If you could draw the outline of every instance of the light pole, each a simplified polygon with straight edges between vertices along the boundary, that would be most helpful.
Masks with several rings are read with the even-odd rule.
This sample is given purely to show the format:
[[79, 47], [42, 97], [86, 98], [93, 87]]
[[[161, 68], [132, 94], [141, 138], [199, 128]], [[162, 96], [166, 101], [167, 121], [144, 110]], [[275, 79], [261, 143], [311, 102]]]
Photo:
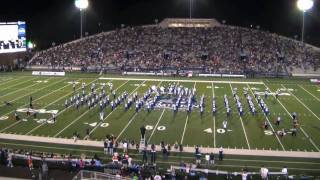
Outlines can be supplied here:
[[192, 10], [193, 0], [189, 0], [189, 19], [193, 18], [192, 17]]
[[305, 12], [312, 8], [314, 3], [313, 0], [298, 0], [297, 3], [297, 5], [298, 9], [302, 11], [303, 18], [302, 21], [301, 39], [301, 42], [304, 42], [304, 35], [305, 21], [304, 23], [305, 19]]
[[83, 10], [84, 10], [88, 7], [89, 3], [88, 0], [75, 0], [75, 5], [80, 11], [80, 37], [82, 40], [83, 34], [83, 30], [82, 25], [83, 27], [82, 22]]

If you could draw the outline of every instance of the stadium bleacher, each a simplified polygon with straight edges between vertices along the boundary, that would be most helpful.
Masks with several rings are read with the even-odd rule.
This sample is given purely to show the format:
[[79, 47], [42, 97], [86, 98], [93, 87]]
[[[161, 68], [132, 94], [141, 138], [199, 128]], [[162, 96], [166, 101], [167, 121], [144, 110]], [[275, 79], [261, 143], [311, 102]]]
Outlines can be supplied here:
[[117, 69], [119, 71], [127, 70], [136, 71], [164, 70], [169, 69], [197, 69], [204, 73], [219, 73], [223, 72], [232, 73], [239, 73], [245, 70], [268, 73], [293, 71], [302, 69], [303, 71], [314, 72], [318, 71], [320, 52], [317, 48], [302, 43], [298, 41], [260, 30], [240, 27], [215, 24], [214, 26], [198, 27], [173, 27], [166, 23], [168, 27], [165, 27], [162, 22], [162, 25], [128, 27], [87, 37], [81, 40], [59, 45], [40, 52], [30, 61], [30, 65], [40, 65], [53, 68], [58, 67], [101, 67]]

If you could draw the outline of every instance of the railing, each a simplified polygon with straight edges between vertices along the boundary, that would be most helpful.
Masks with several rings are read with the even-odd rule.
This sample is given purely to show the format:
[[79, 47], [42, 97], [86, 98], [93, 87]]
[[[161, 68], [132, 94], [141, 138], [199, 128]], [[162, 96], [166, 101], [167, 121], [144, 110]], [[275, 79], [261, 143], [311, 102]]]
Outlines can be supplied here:
[[116, 175], [114, 175], [107, 173], [96, 172], [94, 171], [82, 170], [77, 173], [77, 175], [72, 179], [75, 180], [97, 180], [95, 179], [104, 180], [128, 180], [131, 178], [121, 177], [116, 177]]
[[[241, 175], [241, 172], [232, 172], [217, 170], [204, 169], [196, 168], [189, 168], [189, 169], [185, 167], [173, 166], [171, 166], [171, 170], [187, 170], [187, 169], [191, 171], [200, 172], [208, 174], [208, 173], [220, 175], [232, 175], [236, 176]], [[285, 173], [281, 172], [268, 172], [268, 175], [286, 175]], [[245, 174], [252, 175], [258, 175], [261, 173], [259, 172], [248, 172]]]

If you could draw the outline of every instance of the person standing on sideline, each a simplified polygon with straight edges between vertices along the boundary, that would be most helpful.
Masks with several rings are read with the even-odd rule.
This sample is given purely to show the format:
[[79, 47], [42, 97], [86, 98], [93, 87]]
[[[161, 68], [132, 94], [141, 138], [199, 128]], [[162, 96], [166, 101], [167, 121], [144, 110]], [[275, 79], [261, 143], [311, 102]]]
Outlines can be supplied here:
[[219, 160], [222, 161], [224, 157], [223, 153], [223, 149], [224, 148], [220, 147], [219, 152]]
[[146, 130], [145, 126], [142, 126], [140, 129], [141, 134], [141, 138], [144, 139], [145, 138], [145, 134]]
[[143, 157], [142, 161], [143, 163], [147, 163], [147, 148], [145, 147], [142, 152], [143, 153]]
[[281, 117], [279, 116], [278, 116], [276, 121], [276, 125], [279, 126], [281, 121]]
[[152, 144], [151, 147], [151, 163], [154, 164], [156, 163], [156, 148], [154, 144]]
[[210, 159], [209, 163], [212, 165], [214, 165], [214, 155], [211, 151], [210, 155], [209, 159]]

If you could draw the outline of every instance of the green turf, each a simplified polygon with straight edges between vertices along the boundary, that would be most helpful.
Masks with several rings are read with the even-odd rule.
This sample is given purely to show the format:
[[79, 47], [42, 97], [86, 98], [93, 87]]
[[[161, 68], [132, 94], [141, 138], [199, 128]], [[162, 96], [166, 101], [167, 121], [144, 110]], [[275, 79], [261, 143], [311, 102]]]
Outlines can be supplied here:
[[[142, 125], [154, 127], [146, 132], [147, 142], [158, 144], [162, 141], [171, 144], [178, 142], [186, 146], [219, 147], [245, 149], [262, 149], [304, 151], [318, 151], [320, 146], [320, 87], [310, 83], [308, 79], [267, 79], [193, 78], [153, 77], [109, 75], [104, 75], [100, 77], [117, 78], [122, 77], [122, 79], [101, 80], [97, 74], [70, 73], [65, 77], [40, 77], [30, 76], [31, 72], [0, 73], [0, 116], [9, 116], [9, 119], [0, 121], [0, 132], [44, 136], [72, 138], [74, 131], [80, 132], [80, 138], [84, 138], [87, 127], [91, 132], [90, 139], [103, 140], [106, 135], [114, 134], [119, 140], [133, 140], [137, 142], [141, 139], [139, 129]], [[160, 86], [167, 86], [170, 82], [161, 80], [168, 80], [183, 79], [191, 82], [179, 82], [184, 86], [197, 89], [196, 98], [199, 102], [201, 95], [205, 94], [205, 112], [201, 117], [199, 110], [195, 109], [189, 114], [181, 111], [174, 115], [171, 109], [156, 109], [149, 113], [143, 108], [139, 113], [135, 113], [134, 105], [126, 112], [123, 103], [113, 111], [108, 106], [105, 112], [105, 118], [103, 122], [99, 122], [99, 106], [90, 110], [85, 106], [78, 111], [73, 107], [64, 109], [64, 101], [73, 94], [72, 86], [67, 83], [73, 80], [89, 84], [93, 82], [99, 83], [112, 81], [118, 95], [125, 91], [129, 94], [136, 92], [141, 96], [151, 85]], [[254, 98], [253, 102], [257, 110], [257, 116], [250, 115], [248, 104], [243, 94], [243, 88], [258, 88], [262, 93], [267, 88], [273, 92], [281, 88], [293, 89], [293, 91], [287, 91], [290, 95], [280, 97], [278, 102], [272, 95], [264, 99], [270, 111], [268, 119], [272, 128], [277, 131], [283, 128], [289, 130], [292, 126], [290, 113], [297, 112], [300, 126], [297, 137], [287, 136], [278, 139], [275, 135], [265, 135], [262, 125], [266, 118]], [[29, 96], [33, 96], [34, 108], [41, 109], [64, 111], [58, 115], [56, 124], [42, 124], [35, 121], [33, 116], [20, 115], [29, 121], [14, 121], [14, 111], [18, 108], [28, 107]], [[217, 130], [222, 128], [222, 123], [226, 118], [226, 109], [223, 102], [223, 94], [226, 94], [232, 109], [232, 115], [228, 122], [228, 132], [218, 134]], [[241, 118], [237, 111], [235, 102], [232, 96], [232, 88], [237, 88], [245, 113]], [[211, 112], [213, 95], [215, 96], [218, 109], [214, 117]], [[92, 127], [87, 124], [96, 123], [108, 123], [109, 127]], [[277, 116], [281, 116], [283, 120], [278, 128], [274, 123]], [[198, 80], [228, 81], [223, 83], [195, 82]], [[237, 84], [233, 82], [262, 82], [265, 84]], [[43, 118], [48, 119], [51, 115], [38, 115], [37, 119]], [[3, 101], [10, 101], [13, 106], [4, 106]], [[212, 129], [212, 133], [203, 132], [208, 128]], [[81, 93], [80, 83], [77, 87], [77, 91]], [[248, 90], [249, 95], [253, 97], [253, 91]], [[159, 127], [166, 127], [163, 131], [158, 130]], [[131, 81], [124, 78], [137, 78]], [[90, 91], [90, 85], [88, 85], [86, 91]], [[144, 81], [138, 78], [148, 78]]]
[[[71, 74], [61, 78], [28, 76], [28, 73], [14, 73], [11, 76], [7, 72], [1, 77], [0, 100], [12, 102], [13, 106], [5, 106], [1, 104], [0, 116], [9, 115], [9, 119], [0, 122], [0, 132], [47, 136], [66, 137], [71, 138], [75, 130], [84, 138], [87, 127], [92, 130], [91, 139], [104, 139], [107, 134], [120, 135], [119, 140], [125, 139], [139, 141], [139, 128], [143, 125], [149, 125], [156, 129], [147, 132], [148, 142], [158, 144], [162, 141], [172, 144], [176, 142], [191, 146], [198, 145], [205, 147], [223, 147], [251, 149], [298, 150], [316, 151], [320, 144], [319, 121], [320, 112], [318, 107], [320, 94], [317, 86], [311, 84], [306, 80], [297, 79], [295, 84], [292, 79], [269, 79], [263, 81], [267, 85], [257, 84], [238, 84], [232, 83], [241, 79], [214, 79], [222, 81], [230, 80], [231, 83], [226, 83], [192, 82], [194, 79], [189, 79], [191, 82], [183, 82], [179, 83], [190, 88], [196, 87], [197, 91], [196, 100], [200, 100], [201, 95], [205, 95], [205, 112], [201, 117], [199, 110], [195, 109], [189, 114], [182, 112], [175, 114], [169, 109], [164, 110], [158, 109], [149, 113], [144, 110], [136, 114], [134, 108], [124, 111], [123, 103], [112, 112], [109, 106], [105, 112], [105, 118], [103, 123], [108, 123], [109, 127], [90, 127], [88, 123], [99, 122], [99, 107], [89, 110], [83, 106], [78, 112], [74, 107], [64, 108], [64, 100], [72, 95], [72, 86], [66, 83], [75, 80], [89, 84], [95, 81], [96, 83], [109, 82], [110, 80], [101, 80], [94, 74], [88, 74], [86, 78], [84, 74]], [[273, 96], [269, 96], [265, 101], [269, 108], [271, 113], [268, 117], [274, 130], [291, 129], [290, 115], [286, 112], [298, 112], [299, 122], [304, 132], [299, 131], [297, 137], [286, 136], [280, 139], [273, 135], [267, 136], [262, 128], [262, 123], [266, 118], [259, 107], [256, 101], [253, 101], [258, 112], [256, 116], [252, 116], [249, 112], [248, 104], [243, 94], [243, 88], [259, 88], [263, 93], [267, 86], [272, 91], [283, 87], [293, 89], [291, 96], [281, 96], [278, 103]], [[63, 112], [58, 115], [56, 124], [40, 124], [33, 120], [35, 118], [20, 114], [24, 118], [28, 118], [27, 122], [13, 120], [14, 109], [28, 106], [29, 96], [33, 96], [35, 108], [55, 109]], [[136, 91], [141, 96], [152, 85], [168, 85], [168, 81], [136, 80], [118, 80], [111, 80], [118, 94], [126, 91], [130, 94]], [[217, 129], [222, 129], [222, 122], [226, 117], [226, 110], [223, 104], [223, 97], [224, 93], [228, 97], [232, 110], [232, 116], [229, 121], [227, 133], [217, 133]], [[237, 88], [246, 114], [240, 118], [232, 94], [231, 88]], [[218, 111], [214, 117], [211, 112], [213, 94], [216, 99]], [[273, 123], [279, 114], [284, 120], [277, 128]], [[39, 118], [50, 118], [49, 114], [36, 117]], [[166, 127], [164, 131], [157, 131], [157, 127]], [[203, 132], [209, 128], [213, 129], [213, 133]], [[105, 75], [102, 77], [120, 77], [115, 75]], [[252, 96], [254, 91], [247, 91]], [[40, 81], [48, 81], [46, 84]], [[77, 85], [78, 91], [81, 85]], [[87, 91], [91, 88], [87, 85]], [[310, 137], [314, 144], [306, 136]], [[260, 81], [259, 78], [253, 81]]]

